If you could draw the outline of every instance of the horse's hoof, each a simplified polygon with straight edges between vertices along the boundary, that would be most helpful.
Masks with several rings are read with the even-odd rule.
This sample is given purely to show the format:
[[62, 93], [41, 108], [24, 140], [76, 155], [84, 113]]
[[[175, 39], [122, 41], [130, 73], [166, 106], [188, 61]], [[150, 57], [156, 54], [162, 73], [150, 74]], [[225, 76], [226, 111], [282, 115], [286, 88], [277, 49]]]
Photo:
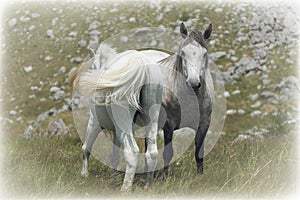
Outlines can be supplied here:
[[198, 167], [197, 165], [197, 173], [198, 175], [202, 175], [204, 170], [203, 167], [203, 165], [199, 165]]
[[83, 171], [81, 173], [82, 178], [83, 177], [88, 177], [89, 174], [87, 173], [89, 172]]
[[121, 190], [122, 193], [130, 193], [131, 192], [131, 188], [122, 187]]
[[168, 173], [163, 173], [162, 177], [164, 181], [165, 180], [168, 178]]
[[144, 188], [144, 190], [149, 191], [151, 191], [151, 186], [147, 185], [145, 185]]

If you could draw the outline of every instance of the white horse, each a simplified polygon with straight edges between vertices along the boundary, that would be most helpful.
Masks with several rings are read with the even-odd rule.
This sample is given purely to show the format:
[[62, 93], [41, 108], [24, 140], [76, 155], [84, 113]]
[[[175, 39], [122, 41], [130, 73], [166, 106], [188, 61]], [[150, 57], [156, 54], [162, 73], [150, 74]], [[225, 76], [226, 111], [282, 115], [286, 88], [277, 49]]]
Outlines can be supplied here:
[[[157, 162], [158, 151], [156, 142], [158, 130], [158, 121], [162, 96], [162, 86], [163, 81], [161, 71], [157, 64], [148, 57], [137, 51], [131, 50], [116, 54], [113, 49], [106, 45], [101, 45], [95, 55], [91, 66], [95, 69], [79, 73], [73, 78], [74, 82], [74, 86], [78, 89], [79, 94], [90, 97], [90, 113], [86, 138], [82, 148], [83, 152], [83, 163], [82, 176], [88, 176], [88, 160], [92, 146], [98, 134], [103, 129], [114, 130], [118, 141], [123, 145], [126, 168], [124, 181], [121, 190], [126, 191], [130, 190], [132, 185], [138, 161], [139, 148], [134, 138], [132, 125], [135, 114], [138, 110], [146, 131], [146, 140], [148, 147], [146, 153], [146, 162], [148, 170], [147, 182], [147, 186], [151, 185]], [[99, 58], [100, 55], [105, 57]]]

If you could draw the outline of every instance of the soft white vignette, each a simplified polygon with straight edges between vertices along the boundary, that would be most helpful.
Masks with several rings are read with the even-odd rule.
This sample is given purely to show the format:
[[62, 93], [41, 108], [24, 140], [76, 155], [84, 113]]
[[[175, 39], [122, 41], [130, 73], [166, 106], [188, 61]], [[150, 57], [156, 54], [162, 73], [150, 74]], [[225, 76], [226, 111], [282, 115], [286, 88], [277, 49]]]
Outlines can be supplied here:
[[[259, 3], [266, 6], [276, 3], [288, 3], [297, 14], [298, 19], [300, 20], [300, 0], [239, 0], [215, 0], [214, 2], [221, 4], [223, 3], [230, 2], [238, 3], [245, 2], [252, 2]], [[5, 171], [3, 171], [3, 164], [7, 158], [6, 159], [4, 153], [5, 151], [3, 145], [3, 139], [5, 134], [0, 126], [0, 199], [5, 199], [12, 198], [12, 194], [8, 194], [7, 188], [8, 187], [4, 185], [5, 181], [3, 180]], [[300, 195], [300, 146], [296, 145], [297, 150], [297, 154], [295, 159], [295, 172], [290, 171], [297, 176], [294, 191], [295, 192], [283, 194], [277, 198], [271, 197], [273, 199], [298, 199]], [[4, 47], [2, 46], [4, 39], [2, 32], [3, 32], [3, 24], [8, 22], [5, 16], [5, 8], [12, 2], [23, 2], [29, 0], [1, 0], [0, 7], [0, 48]], [[186, 196], [176, 196], [171, 194], [163, 198], [164, 199], [197, 199], [200, 197]], [[246, 198], [248, 197], [238, 196], [225, 196], [222, 198], [218, 197], [206, 196], [208, 197], [201, 196], [201, 198], [210, 199], [234, 199], [238, 198], [239, 199]], [[3, 62], [2, 54], [0, 57], [0, 73], [2, 74], [5, 65]], [[298, 49], [298, 80], [300, 77], [300, 53]], [[127, 196], [120, 197], [115, 198], [118, 199], [124, 199], [124, 197], [130, 199], [138, 199], [142, 197], [140, 196], [134, 197], [125, 195]], [[299, 130], [297, 130], [297, 144], [300, 144]], [[0, 117], [1, 115], [3, 106], [0, 102]], [[199, 2], [196, 0], [191, 0], [188, 2]], [[300, 110], [300, 102], [298, 102], [298, 110]], [[300, 33], [300, 27], [298, 27], [298, 33]], [[300, 42], [298, 38], [298, 46], [300, 46]], [[123, 0], [112, 0], [118, 2]], [[61, 197], [56, 198], [59, 199], [66, 199]], [[300, 118], [300, 114], [299, 113], [297, 117]], [[73, 0], [76, 2], [81, 0]], [[298, 124], [298, 128], [300, 128], [300, 124]], [[49, 1], [56, 1], [54, 0], [46, 0]], [[56, 197], [51, 197], [52, 199]], [[72, 199], [77, 199], [76, 197]], [[168, 0], [166, 1], [172, 1]]]

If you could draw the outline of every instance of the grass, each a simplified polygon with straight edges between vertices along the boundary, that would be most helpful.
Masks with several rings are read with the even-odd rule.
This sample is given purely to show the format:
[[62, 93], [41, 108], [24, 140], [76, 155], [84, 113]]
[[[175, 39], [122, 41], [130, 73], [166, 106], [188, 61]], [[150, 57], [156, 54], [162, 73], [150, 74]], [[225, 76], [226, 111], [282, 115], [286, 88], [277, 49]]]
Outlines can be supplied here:
[[[36, 119], [37, 115], [53, 107], [60, 108], [64, 102], [56, 102], [48, 98], [50, 87], [55, 85], [65, 87], [66, 94], [72, 92], [65, 82], [66, 77], [62, 74], [55, 76], [61, 66], [66, 66], [67, 70], [79, 65], [70, 62], [70, 57], [80, 56], [84, 58], [87, 54], [86, 50], [78, 47], [76, 42], [83, 38], [89, 42], [89, 36], [87, 30], [90, 23], [96, 20], [101, 21], [101, 29], [100, 42], [116, 33], [138, 27], [164, 25], [168, 28], [175, 29], [175, 25], [168, 22], [179, 20], [185, 21], [198, 16], [200, 21], [195, 27], [202, 30], [209, 22], [213, 23], [214, 31], [211, 39], [219, 39], [221, 43], [215, 45], [210, 51], [223, 51], [227, 52], [236, 36], [236, 31], [232, 30], [222, 38], [217, 38], [228, 27], [225, 22], [231, 20], [231, 24], [236, 23], [237, 18], [229, 14], [235, 5], [222, 4], [223, 11], [219, 13], [213, 12], [216, 7], [213, 3], [201, 3], [196, 5], [192, 2], [175, 2], [172, 10], [164, 15], [161, 21], [157, 21], [158, 14], [155, 8], [150, 9], [148, 1], [126, 3], [117, 6], [107, 2], [100, 4], [91, 0], [87, 3], [55, 2], [32, 2], [14, 3], [6, 8], [3, 17], [3, 33], [6, 53], [2, 57], [2, 63], [5, 79], [1, 96], [3, 100], [1, 114], [3, 118], [9, 117], [9, 111], [13, 109], [23, 111], [19, 114], [23, 119], [24, 123], [3, 124], [2, 131], [5, 135], [2, 142], [5, 158], [2, 168], [5, 173], [2, 184], [10, 195], [21, 198], [86, 197], [124, 197], [119, 192], [124, 174], [120, 172], [114, 175], [109, 168], [92, 157], [90, 164], [90, 177], [84, 178], [80, 177], [81, 164], [81, 142], [73, 125], [69, 136], [61, 137], [44, 137], [43, 133], [52, 117], [43, 122], [38, 130], [42, 136], [35, 135], [32, 139], [27, 140], [22, 135], [29, 122]], [[285, 124], [287, 111], [293, 113], [293, 100], [274, 106], [260, 99], [265, 105], [260, 109], [269, 114], [260, 118], [250, 118], [250, 105], [254, 103], [248, 99], [248, 95], [257, 93], [257, 85], [262, 84], [259, 72], [251, 76], [242, 78], [236, 84], [226, 84], [226, 90], [231, 91], [238, 89], [242, 91], [240, 95], [231, 95], [227, 100], [227, 109], [244, 109], [247, 114], [227, 116], [223, 130], [226, 134], [221, 136], [214, 148], [205, 158], [205, 173], [201, 175], [196, 175], [196, 167], [193, 155], [194, 149], [193, 144], [186, 153], [170, 166], [170, 176], [164, 180], [160, 171], [156, 173], [153, 187], [147, 193], [143, 189], [146, 177], [142, 174], [137, 174], [133, 188], [133, 196], [142, 197], [155, 197], [174, 198], [179, 196], [186, 197], [261, 197], [272, 196], [276, 197], [287, 194], [295, 189], [294, 167], [296, 163], [295, 149], [296, 143], [294, 134], [287, 134], [295, 129], [294, 124]], [[272, 84], [279, 83], [283, 76], [292, 75], [296, 76], [297, 66], [289, 64], [275, 54], [268, 57], [278, 66], [277, 70], [273, 70], [269, 77]], [[237, 143], [232, 142], [236, 136], [255, 126], [266, 128], [271, 132], [261, 141], [245, 141]], [[41, 18], [32, 19], [30, 23], [24, 23], [18, 22], [15, 27], [8, 27], [7, 21], [13, 17], [19, 19], [21, 15], [26, 15], [27, 11], [41, 13]], [[215, 63], [222, 66], [221, 70], [226, 70], [234, 64], [229, 59], [223, 58]], [[73, 124], [72, 112], [60, 114], [66, 124]], [[118, 21], [120, 16], [133, 17], [137, 19], [136, 23]], [[251, 50], [246, 49], [236, 52], [236, 56], [240, 58], [245, 54], [251, 56]], [[46, 37], [46, 31], [52, 28], [57, 38], [51, 39]], [[33, 66], [33, 71], [27, 74], [23, 71], [23, 66]], [[77, 31], [78, 35], [76, 39], [69, 38], [68, 34], [72, 31]], [[276, 110], [284, 114], [277, 117], [269, 115]], [[42, 91], [31, 91], [31, 85], [39, 86]], [[54, 59], [48, 62], [43, 61], [46, 55], [51, 55]], [[30, 32], [25, 30], [30, 25], [35, 25], [36, 29]], [[32, 100], [27, 97], [31, 94], [35, 94], [38, 98]], [[162, 2], [161, 10], [164, 10], [169, 2]], [[51, 26], [54, 17], [58, 18], [57, 25]], [[117, 12], [108, 12], [115, 7], [119, 8]], [[39, 98], [46, 98], [46, 102], [41, 102]], [[9, 101], [12, 97], [16, 97], [15, 101]], [[244, 41], [240, 46], [248, 44]], [[218, 30], [219, 25], [224, 28]], [[41, 80], [45, 85], [39, 84]]]
[[[160, 171], [156, 173], [155, 181], [151, 190], [147, 195], [151, 197], [163, 196], [172, 194], [182, 196], [199, 195], [203, 196], [246, 195], [253, 197], [261, 197], [271, 194], [275, 196], [286, 193], [293, 188], [294, 177], [291, 172], [296, 161], [293, 157], [295, 153], [294, 135], [282, 135], [267, 138], [263, 141], [254, 143], [247, 141], [235, 144], [229, 143], [225, 138], [221, 138], [215, 147], [205, 159], [205, 175], [197, 175], [193, 155], [193, 147], [189, 150], [178, 160], [170, 166], [170, 177], [164, 180]], [[87, 179], [80, 177], [81, 161], [81, 141], [76, 137], [56, 137], [49, 139], [42, 137], [37, 137], [26, 141], [22, 136], [14, 137], [14, 140], [5, 144], [6, 154], [9, 159], [5, 165], [7, 176], [4, 183], [11, 191], [23, 197], [49, 197], [58, 195], [62, 197], [95, 196], [101, 197], [106, 196], [118, 197], [124, 173], [113, 174], [112, 170], [92, 157], [90, 164], [90, 175]], [[144, 195], [143, 186], [145, 182], [145, 175], [138, 174], [135, 179], [133, 195]]]

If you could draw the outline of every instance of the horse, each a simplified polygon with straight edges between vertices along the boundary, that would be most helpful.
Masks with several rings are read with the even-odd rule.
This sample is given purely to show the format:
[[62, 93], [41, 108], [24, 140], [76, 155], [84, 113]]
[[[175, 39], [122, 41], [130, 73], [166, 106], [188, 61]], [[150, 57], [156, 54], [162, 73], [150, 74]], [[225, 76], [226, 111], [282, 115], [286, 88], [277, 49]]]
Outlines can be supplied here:
[[[170, 68], [176, 71], [176, 73], [162, 73], [170, 77], [165, 78], [165, 83], [169, 88], [173, 88], [172, 92], [165, 89], [162, 102], [162, 108], [166, 114], [166, 119], [165, 121], [161, 111], [159, 122], [165, 122], [159, 124], [159, 128], [162, 128], [164, 132], [164, 149], [163, 153], [164, 165], [164, 175], [168, 177], [168, 170], [170, 162], [173, 156], [173, 149], [172, 140], [174, 131], [181, 128], [188, 127], [195, 131], [195, 151], [194, 155], [198, 174], [203, 174], [204, 141], [211, 122], [211, 115], [214, 102], [214, 87], [211, 75], [208, 66], [208, 47], [206, 42], [210, 37], [212, 30], [212, 24], [209, 24], [203, 33], [198, 30], [192, 30], [189, 34], [183, 22], [180, 27], [180, 32], [182, 39], [176, 54], [171, 55], [160, 50], [149, 50], [141, 51], [146, 55], [156, 59], [161, 66], [163, 66], [162, 71]], [[178, 80], [177, 72], [184, 77]]]
[[[104, 129], [113, 130], [117, 139], [123, 147], [126, 166], [125, 175], [121, 191], [130, 191], [131, 189], [138, 161], [138, 156], [139, 148], [134, 138], [132, 124], [136, 112], [139, 111], [139, 116], [145, 126], [146, 132], [146, 142], [148, 146], [146, 154], [146, 162], [149, 173], [148, 172], [146, 187], [151, 185], [157, 162], [158, 152], [156, 142], [158, 130], [158, 120], [162, 98], [162, 74], [156, 63], [146, 56], [134, 50], [130, 50], [114, 55], [113, 58], [107, 57], [109, 64], [105, 64], [106, 68], [98, 69], [97, 67], [104, 63], [98, 62], [99, 60], [97, 53], [94, 59], [86, 64], [91, 70], [77, 72], [76, 77], [72, 78], [73, 84], [79, 94], [89, 98], [90, 111], [86, 137], [85, 141], [82, 147], [83, 155], [83, 163], [82, 176], [88, 176], [88, 161], [92, 146], [99, 132]], [[94, 54], [91, 50], [90, 55]], [[109, 52], [113, 53], [113, 50]]]
[[[177, 53], [172, 53], [159, 49], [142, 49], [138, 50], [140, 56], [144, 56], [151, 59], [155, 63], [159, 64], [159, 69], [155, 69], [162, 72], [164, 89], [161, 88], [156, 85], [156, 94], [161, 93], [161, 98], [154, 103], [161, 101], [161, 106], [155, 106], [155, 121], [157, 124], [154, 129], [157, 134], [157, 130], [161, 128], [164, 130], [164, 150], [163, 154], [164, 164], [164, 174], [168, 177], [168, 167], [173, 155], [173, 147], [172, 145], [173, 131], [185, 127], [190, 127], [196, 132], [195, 143], [195, 157], [197, 165], [197, 172], [203, 174], [204, 139], [210, 124], [210, 119], [214, 98], [214, 89], [211, 76], [208, 67], [208, 48], [206, 42], [210, 37], [212, 30], [212, 25], [210, 24], [203, 33], [197, 30], [192, 30], [189, 34], [184, 24], [182, 22], [180, 29], [182, 40], [179, 46]], [[91, 111], [87, 131], [87, 136], [82, 147], [83, 155], [83, 161], [82, 176], [88, 176], [88, 161], [93, 144], [102, 128], [97, 121], [95, 112]], [[118, 57], [116, 51], [107, 45], [100, 45], [96, 53], [90, 50], [90, 56], [94, 58], [92, 62], [85, 66], [95, 70], [106, 69], [108, 65], [110, 59]], [[151, 186], [153, 179], [153, 173], [156, 165], [149, 162], [149, 155], [153, 155], [157, 156], [156, 137], [156, 133], [154, 139], [151, 143], [147, 136], [145, 143], [146, 149], [146, 165], [145, 170], [147, 173], [147, 187]], [[124, 141], [122, 141], [116, 129], [113, 142], [114, 144], [112, 154], [112, 168], [117, 170], [119, 155], [118, 149], [121, 143], [124, 145]], [[135, 122], [139, 119], [143, 119], [147, 118], [140, 111], [137, 104], [131, 104], [136, 108], [131, 114], [131, 121]], [[127, 167], [131, 164], [126, 161], [126, 171], [124, 180], [122, 190], [131, 188], [133, 176], [131, 176], [131, 183], [125, 184], [126, 175], [128, 171]], [[141, 96], [140, 100], [144, 99], [148, 89], [145, 86], [140, 90]], [[102, 116], [109, 118], [106, 111], [96, 106]], [[72, 83], [80, 73], [76, 73], [71, 79]], [[151, 153], [147, 154], [148, 149], [156, 149]], [[144, 109], [149, 110], [149, 103]], [[147, 105], [145, 102], [140, 102], [141, 105]], [[160, 109], [158, 117], [156, 111]], [[161, 78], [158, 85], [161, 84]], [[127, 120], [126, 123], [131, 123]], [[149, 143], [154, 145], [149, 146]], [[113, 127], [108, 128], [113, 129]]]

